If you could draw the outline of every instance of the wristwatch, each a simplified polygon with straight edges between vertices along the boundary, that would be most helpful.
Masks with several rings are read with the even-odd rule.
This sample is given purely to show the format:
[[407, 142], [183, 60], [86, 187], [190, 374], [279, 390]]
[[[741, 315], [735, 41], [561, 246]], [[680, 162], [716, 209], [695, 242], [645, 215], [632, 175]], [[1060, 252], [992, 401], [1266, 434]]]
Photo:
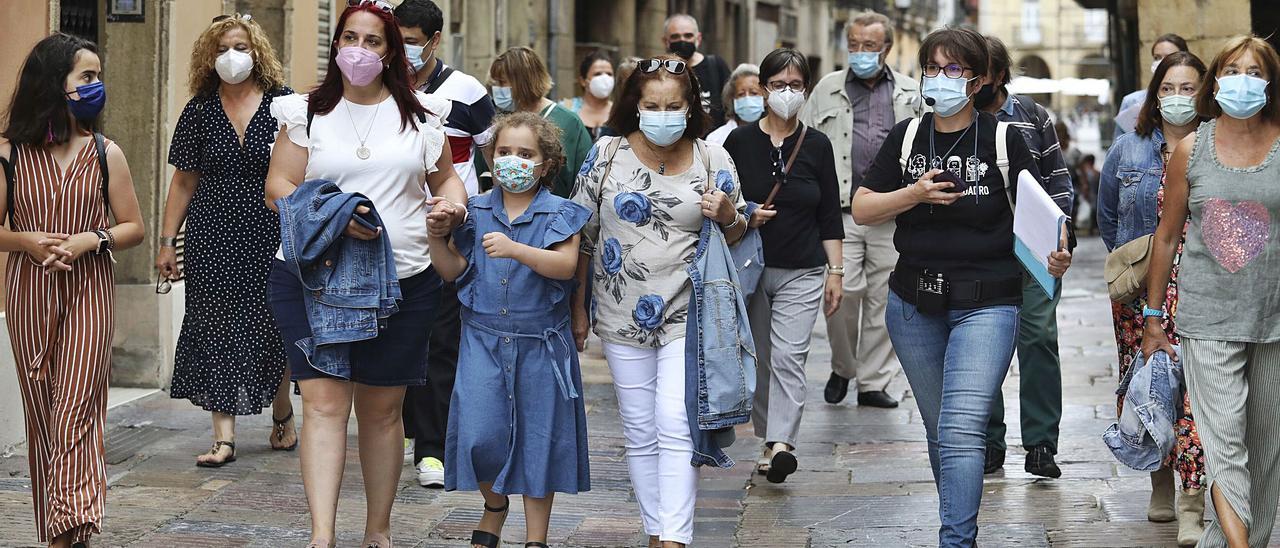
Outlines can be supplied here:
[[162, 247], [176, 247], [176, 237], [169, 237], [163, 236], [159, 238], [159, 245]]
[[1142, 310], [1142, 313], [1144, 320], [1149, 317], [1157, 317], [1162, 319], [1166, 317], [1163, 309], [1156, 309], [1144, 306]]
[[93, 254], [99, 254], [107, 253], [110, 249], [111, 238], [109, 236], [104, 230], [95, 230], [94, 233], [98, 238], [98, 244]]

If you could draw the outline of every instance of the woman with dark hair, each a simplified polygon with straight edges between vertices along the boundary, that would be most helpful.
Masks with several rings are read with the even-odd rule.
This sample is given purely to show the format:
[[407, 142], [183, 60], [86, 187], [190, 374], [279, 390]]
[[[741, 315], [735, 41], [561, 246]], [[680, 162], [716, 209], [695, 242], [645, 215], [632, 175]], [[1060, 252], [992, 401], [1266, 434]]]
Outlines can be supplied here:
[[761, 205], [752, 218], [751, 226], [760, 228], [765, 267], [758, 286], [748, 305], [758, 359], [757, 376], [752, 422], [757, 436], [766, 442], [756, 469], [772, 483], [781, 483], [798, 468], [794, 454], [806, 395], [805, 368], [811, 336], [820, 308], [828, 318], [838, 309], [843, 293], [843, 227], [833, 149], [825, 134], [801, 124], [796, 117], [805, 100], [811, 83], [809, 65], [805, 56], [796, 50], [784, 48], [769, 53], [760, 65], [759, 79], [765, 89], [767, 109], [764, 118], [733, 130], [723, 145], [740, 169], [744, 198]]
[[[522, 46], [511, 48], [499, 55], [491, 65], [489, 74], [491, 94], [498, 109], [504, 112], [532, 112], [552, 121], [560, 128], [562, 145], [566, 158], [566, 162], [557, 177], [553, 192], [557, 196], [568, 197], [574, 185], [574, 177], [592, 144], [592, 136], [577, 115], [545, 97], [552, 90], [552, 79], [543, 62], [533, 49]], [[486, 160], [492, 164], [491, 145], [486, 151]]]
[[623, 136], [601, 139], [591, 150], [579, 173], [573, 200], [595, 213], [582, 232], [582, 254], [577, 273], [578, 286], [572, 308], [573, 333], [579, 349], [584, 350], [589, 324], [584, 304], [588, 262], [593, 263], [594, 332], [604, 341], [604, 351], [614, 382], [626, 441], [628, 466], [650, 546], [684, 546], [691, 542], [699, 465], [732, 466], [732, 461], [718, 449], [694, 452], [700, 430], [689, 422], [686, 407], [686, 331], [693, 281], [685, 269], [697, 249], [704, 217], [720, 224], [730, 244], [741, 238], [747, 227], [736, 168], [723, 148], [699, 140], [710, 120], [701, 108], [699, 87], [686, 62], [670, 55], [639, 61], [636, 71], [627, 80], [608, 124]]
[[106, 95], [96, 44], [61, 32], [38, 42], [23, 63], [0, 142], [0, 183], [0, 219], [8, 219], [8, 228], [0, 228], [0, 250], [7, 253], [5, 314], [23, 402], [35, 524], [40, 542], [56, 548], [86, 547], [92, 535], [100, 534], [107, 486], [103, 448], [112, 337], [114, 332], [114, 281], [111, 252], [137, 246], [145, 234], [127, 160], [118, 146], [98, 133]]
[[[1099, 228], [1104, 244], [1111, 250], [1154, 233], [1165, 203], [1165, 173], [1173, 150], [1201, 121], [1194, 104], [1194, 97], [1201, 87], [1207, 68], [1194, 54], [1179, 52], [1165, 57], [1153, 76], [1134, 131], [1121, 136], [1109, 150], [1099, 178], [1098, 210]], [[1203, 532], [1205, 469], [1204, 453], [1192, 414], [1190, 396], [1187, 392], [1179, 407], [1179, 419], [1174, 423], [1176, 444], [1160, 470], [1151, 473], [1152, 491], [1147, 515], [1151, 522], [1179, 521], [1179, 545], [1194, 545]], [[1143, 344], [1144, 319], [1142, 310], [1148, 306], [1146, 296], [1142, 295], [1129, 302], [1112, 302], [1113, 321], [1119, 361], [1119, 378], [1125, 378]], [[1178, 299], [1178, 268], [1174, 266], [1163, 296], [1164, 325], [1171, 343], [1177, 344], [1179, 335], [1174, 322]], [[1175, 509], [1175, 473], [1181, 478], [1182, 492]], [[1125, 403], [1122, 393], [1117, 399], [1117, 417]], [[1183, 248], [1180, 243], [1174, 259], [1175, 266]]]
[[[1194, 112], [1211, 118], [1174, 146], [1165, 171], [1163, 207], [1150, 251], [1141, 350], [1145, 357], [1162, 350], [1178, 359], [1170, 342], [1176, 333], [1187, 387], [1205, 457], [1205, 472], [1216, 515], [1197, 545], [1213, 547], [1266, 546], [1271, 536], [1280, 492], [1280, 331], [1276, 267], [1280, 262], [1280, 108], [1280, 56], [1268, 41], [1254, 36], [1240, 36], [1229, 40], [1211, 63], [1196, 94]], [[1169, 307], [1168, 285], [1178, 272], [1177, 309]], [[1176, 314], [1176, 332], [1165, 322]]]
[[[1116, 116], [1116, 125], [1113, 141], [1117, 139], [1123, 134], [1134, 130], [1139, 107], [1147, 101], [1147, 89], [1138, 89], [1124, 96], [1119, 104]], [[1181, 52], [1190, 52], [1186, 40], [1177, 34], [1167, 33], [1156, 38], [1151, 47], [1150, 52], [1152, 59], [1150, 70], [1154, 74], [1165, 57]]]
[[[159, 253], [156, 260], [162, 285], [182, 275], [186, 281], [184, 323], [177, 344], [170, 397], [186, 399], [212, 413], [214, 446], [195, 460], [198, 467], [219, 467], [235, 460], [236, 415], [259, 415], [265, 405], [272, 405], [274, 427], [268, 442], [274, 450], [293, 450], [297, 444], [284, 349], [266, 301], [266, 283], [274, 252], [280, 245], [278, 217], [264, 205], [263, 192], [271, 148], [279, 124], [269, 113], [274, 98], [294, 94], [284, 83], [284, 72], [265, 33], [255, 21], [239, 15], [217, 19], [197, 38], [192, 52], [190, 90], [193, 96], [179, 118], [169, 150], [169, 162], [175, 167], [162, 220]], [[180, 272], [176, 252], [176, 238], [185, 221], [184, 263]]]
[[[380, 241], [379, 249], [390, 248], [381, 265], [357, 264], [382, 273], [390, 269], [388, 284], [399, 287], [398, 310], [375, 322], [352, 320], [359, 325], [369, 324], [376, 335], [342, 345], [340, 353], [325, 349], [323, 363], [313, 337], [318, 327], [311, 318], [323, 319], [334, 312], [312, 313], [311, 294], [331, 289], [304, 288], [294, 261], [286, 263], [278, 253], [268, 280], [269, 301], [282, 336], [292, 375], [302, 395], [301, 469], [311, 517], [311, 546], [327, 548], [335, 542], [336, 507], [344, 470], [347, 427], [353, 404], [359, 428], [359, 453], [368, 509], [362, 546], [391, 547], [390, 515], [402, 466], [402, 403], [406, 386], [425, 384], [429, 339], [442, 281], [430, 264], [428, 234], [442, 234], [461, 223], [465, 215], [466, 192], [453, 167], [450, 149], [442, 128], [450, 103], [412, 90], [403, 40], [389, 4], [381, 0], [352, 0], [337, 22], [325, 80], [309, 94], [278, 97], [270, 107], [282, 128], [276, 139], [266, 182], [266, 200], [273, 209], [289, 204], [290, 194], [315, 187], [302, 181], [326, 180], [338, 186], [342, 193], [360, 193], [374, 208], [359, 204], [346, 222], [343, 240]], [[336, 257], [346, 250], [335, 243], [326, 254], [326, 268], [342, 262], [359, 263], [360, 257]], [[346, 268], [329, 279], [365, 277]], [[334, 219], [308, 219], [331, 227]], [[337, 209], [316, 209], [332, 216]]]
[[[1039, 169], [1021, 133], [1000, 125], [993, 114], [976, 111], [972, 100], [988, 73], [989, 52], [985, 38], [970, 29], [946, 29], [931, 33], [919, 49], [923, 95], [932, 103], [933, 113], [894, 126], [853, 198], [852, 214], [857, 223], [874, 225], [897, 219], [894, 241], [900, 257], [891, 276], [886, 322], [892, 343], [909, 381], [926, 431], [930, 461], [940, 498], [940, 545], [946, 547], [974, 547], [982, 490], [986, 429], [994, 398], [1006, 375], [1015, 346], [1022, 291], [1021, 265], [1014, 254], [1013, 205], [1017, 174], [1025, 170], [1038, 177]], [[1059, 251], [1048, 256], [1049, 273], [1060, 277], [1070, 263], [1070, 253]], [[1003, 147], [996, 142], [1003, 132]]]
[[593, 141], [601, 136], [613, 104], [611, 98], [615, 83], [614, 64], [604, 52], [596, 50], [587, 55], [580, 64], [578, 74], [578, 84], [583, 90], [583, 95], [563, 100], [561, 106], [576, 114], [589, 132]]

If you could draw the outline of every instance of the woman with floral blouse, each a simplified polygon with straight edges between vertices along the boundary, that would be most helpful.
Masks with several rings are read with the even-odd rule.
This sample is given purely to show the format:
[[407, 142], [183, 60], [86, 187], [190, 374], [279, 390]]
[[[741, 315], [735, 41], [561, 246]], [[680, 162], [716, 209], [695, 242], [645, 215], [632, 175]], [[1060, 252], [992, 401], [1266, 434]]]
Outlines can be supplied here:
[[[696, 252], [704, 216], [719, 223], [730, 243], [745, 234], [746, 224], [735, 165], [723, 148], [697, 140], [710, 122], [700, 106], [700, 91], [685, 62], [671, 56], [642, 60], [628, 78], [608, 124], [623, 136], [601, 139], [590, 151], [579, 173], [572, 199], [595, 213], [584, 229], [582, 251], [593, 263], [594, 332], [604, 341], [604, 351], [614, 381], [626, 440], [628, 466], [650, 546], [684, 546], [691, 543], [698, 468], [692, 466], [694, 446], [685, 406], [685, 335], [692, 282], [685, 268]], [[587, 264], [579, 261], [579, 288], [575, 296], [573, 330], [579, 349], [584, 347], [589, 323], [584, 305]]]

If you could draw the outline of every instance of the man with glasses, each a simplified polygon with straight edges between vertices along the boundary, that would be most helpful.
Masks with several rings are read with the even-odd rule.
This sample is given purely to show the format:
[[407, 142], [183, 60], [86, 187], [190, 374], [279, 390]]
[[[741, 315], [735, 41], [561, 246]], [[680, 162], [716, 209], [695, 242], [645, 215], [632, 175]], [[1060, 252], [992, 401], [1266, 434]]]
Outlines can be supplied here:
[[686, 60], [698, 81], [701, 91], [703, 109], [712, 116], [713, 123], [708, 127], [715, 128], [724, 124], [724, 113], [720, 92], [728, 81], [731, 73], [726, 61], [713, 54], [705, 54], [699, 51], [704, 40], [696, 19], [687, 14], [677, 14], [669, 17], [664, 24], [663, 42], [668, 51]]
[[893, 409], [899, 403], [885, 390], [899, 368], [885, 325], [889, 276], [898, 258], [893, 241], [895, 226], [892, 221], [878, 226], [857, 226], [850, 213], [851, 198], [891, 129], [901, 120], [920, 116], [923, 109], [916, 80], [890, 69], [885, 63], [893, 44], [893, 25], [885, 15], [864, 11], [847, 24], [848, 68], [825, 76], [814, 89], [800, 116], [801, 122], [826, 134], [834, 148], [844, 229], [843, 256], [845, 269], [843, 302], [838, 312], [827, 320], [827, 329], [832, 351], [832, 373], [823, 392], [826, 402], [836, 404], [845, 399], [850, 381], [857, 379], [858, 405]]

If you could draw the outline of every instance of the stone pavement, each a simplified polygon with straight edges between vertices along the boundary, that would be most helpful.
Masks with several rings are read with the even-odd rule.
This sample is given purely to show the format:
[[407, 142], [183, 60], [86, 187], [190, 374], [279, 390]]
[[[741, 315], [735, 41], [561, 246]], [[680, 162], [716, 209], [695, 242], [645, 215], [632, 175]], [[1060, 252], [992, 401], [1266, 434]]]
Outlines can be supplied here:
[[[829, 348], [820, 322], [810, 356], [808, 405], [797, 452], [801, 469], [784, 484], [774, 485], [750, 474], [760, 445], [747, 426], [738, 430], [740, 440], [730, 451], [740, 464], [729, 470], [704, 470], [700, 485], [694, 546], [790, 547], [795, 546], [930, 546], [936, 544], [938, 498], [931, 480], [922, 427], [912, 399], [895, 410], [860, 409], [850, 401], [836, 407], [823, 402], [821, 391], [828, 374]], [[987, 478], [980, 518], [980, 543], [985, 546], [1172, 546], [1176, 525], [1146, 522], [1147, 476], [1115, 464], [1099, 437], [1114, 416], [1114, 347], [1105, 288], [1101, 280], [1103, 249], [1097, 238], [1083, 240], [1059, 309], [1065, 399], [1060, 456], [1064, 477], [1053, 481], [1024, 474], [1017, 419], [1017, 371], [1006, 382], [1010, 452], [1005, 470]], [[241, 420], [238, 462], [216, 470], [194, 468], [193, 456], [208, 447], [208, 416], [187, 403], [159, 394], [113, 409], [109, 415], [107, 518], [97, 546], [180, 547], [304, 546], [309, 522], [295, 453], [271, 452], [267, 444], [270, 422], [265, 415]], [[584, 362], [593, 490], [578, 496], [558, 496], [549, 543], [559, 546], [643, 546], [644, 540], [627, 475], [620, 424], [607, 370], [596, 351]], [[406, 466], [392, 520], [397, 546], [463, 546], [481, 512], [481, 499], [475, 493], [448, 493], [420, 488]], [[0, 458], [0, 546], [35, 546], [25, 456], [20, 453]], [[340, 546], [354, 546], [360, 541], [364, 512], [353, 420], [339, 517]], [[515, 499], [504, 537], [523, 541], [523, 513]], [[901, 395], [907, 388], [901, 376], [892, 387]]]

